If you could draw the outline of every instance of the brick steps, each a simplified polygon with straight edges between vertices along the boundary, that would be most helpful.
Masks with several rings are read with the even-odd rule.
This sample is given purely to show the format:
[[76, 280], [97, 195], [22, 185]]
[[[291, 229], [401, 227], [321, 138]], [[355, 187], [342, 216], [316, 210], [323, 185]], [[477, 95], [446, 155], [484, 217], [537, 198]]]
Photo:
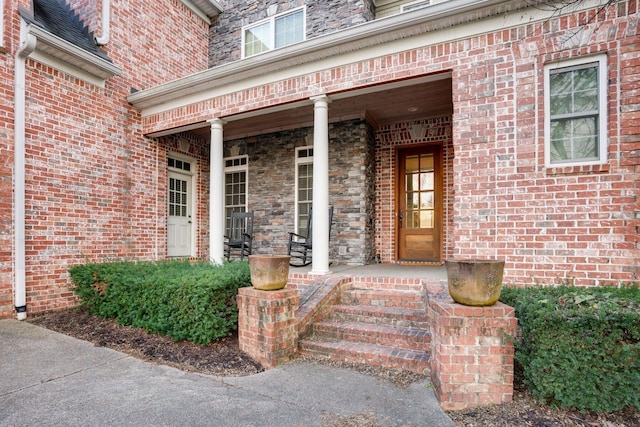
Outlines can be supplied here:
[[348, 305], [364, 305], [382, 307], [391, 307], [412, 308], [418, 310], [424, 310], [424, 303], [421, 295], [414, 291], [391, 290], [371, 289], [349, 289], [344, 291], [341, 297], [341, 304]]
[[357, 341], [365, 343], [400, 347], [417, 350], [423, 350], [429, 347], [431, 340], [431, 336], [428, 330], [420, 328], [402, 327], [396, 327], [383, 324], [366, 324], [355, 322], [324, 321], [314, 324], [315, 337], [330, 337], [335, 339], [351, 341]]
[[421, 373], [425, 373], [429, 372], [430, 354], [426, 351], [413, 350], [389, 346], [385, 346], [347, 341], [343, 340], [333, 342], [323, 341], [303, 340], [299, 342], [299, 349], [301, 354], [310, 354], [336, 360], [395, 369], [401, 369]]
[[429, 325], [425, 310], [408, 309], [397, 307], [356, 306], [336, 305], [334, 308], [333, 318], [337, 320], [374, 324], [380, 323], [400, 327], [411, 327], [416, 328], [429, 329]]
[[421, 293], [411, 290], [377, 289], [359, 289], [346, 289], [341, 294], [339, 303], [331, 307], [331, 318], [313, 324], [312, 335], [302, 338], [298, 344], [300, 353], [349, 362], [424, 373], [429, 371], [430, 357], [430, 341], [429, 325]]

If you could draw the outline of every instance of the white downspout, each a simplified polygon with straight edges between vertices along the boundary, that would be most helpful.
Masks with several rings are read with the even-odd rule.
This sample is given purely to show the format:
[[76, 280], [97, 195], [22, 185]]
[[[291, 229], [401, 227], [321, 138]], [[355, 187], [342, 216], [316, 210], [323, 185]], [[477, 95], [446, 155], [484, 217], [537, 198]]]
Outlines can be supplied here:
[[95, 37], [96, 44], [101, 46], [107, 44], [110, 38], [110, 0], [102, 0], [101, 20], [101, 24], [102, 34], [100, 37]]
[[25, 71], [27, 58], [35, 49], [37, 41], [36, 37], [28, 33], [23, 25], [21, 31], [21, 44], [15, 56], [15, 72], [14, 81], [15, 85], [14, 104], [14, 137], [15, 141], [14, 154], [14, 221], [15, 251], [14, 255], [15, 269], [15, 306], [18, 320], [25, 320], [27, 316], [26, 307], [25, 228], [25, 120], [26, 76]]

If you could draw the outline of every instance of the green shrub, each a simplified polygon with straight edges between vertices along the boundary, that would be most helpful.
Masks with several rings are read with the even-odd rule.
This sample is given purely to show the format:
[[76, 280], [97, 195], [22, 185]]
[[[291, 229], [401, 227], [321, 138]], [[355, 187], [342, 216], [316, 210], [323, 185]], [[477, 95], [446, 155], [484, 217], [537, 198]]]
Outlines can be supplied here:
[[637, 286], [622, 288], [582, 288], [561, 286], [557, 287], [504, 288], [500, 300], [515, 308], [520, 330], [516, 343], [516, 360], [523, 366], [525, 383], [535, 397], [546, 403], [563, 408], [573, 408], [583, 411], [613, 412], [629, 406], [640, 410], [640, 291]]
[[204, 262], [192, 264], [186, 261], [154, 262], [122, 262], [78, 265], [71, 268], [70, 273], [74, 286], [72, 290], [80, 297], [82, 306], [87, 307], [90, 313], [100, 317], [113, 318], [119, 323], [143, 328], [150, 332], [171, 336], [175, 341], [186, 340], [199, 344], [207, 344], [217, 339], [231, 335], [232, 331], [237, 329], [237, 308], [235, 300], [238, 288], [251, 285], [247, 262], [234, 262], [216, 266]]

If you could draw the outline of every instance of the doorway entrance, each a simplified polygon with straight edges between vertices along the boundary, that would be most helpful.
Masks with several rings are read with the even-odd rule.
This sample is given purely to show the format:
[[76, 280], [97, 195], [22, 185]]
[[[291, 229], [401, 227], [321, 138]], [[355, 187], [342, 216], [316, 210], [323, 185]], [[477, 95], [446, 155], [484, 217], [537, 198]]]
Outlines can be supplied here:
[[193, 188], [192, 184], [193, 176], [191, 172], [191, 163], [183, 160], [169, 158], [168, 189], [168, 228], [167, 232], [168, 244], [168, 257], [189, 257], [193, 256], [193, 239], [192, 196]]
[[441, 262], [442, 210], [442, 163], [440, 146], [430, 146], [398, 150], [398, 207], [396, 224], [398, 240], [398, 262]]

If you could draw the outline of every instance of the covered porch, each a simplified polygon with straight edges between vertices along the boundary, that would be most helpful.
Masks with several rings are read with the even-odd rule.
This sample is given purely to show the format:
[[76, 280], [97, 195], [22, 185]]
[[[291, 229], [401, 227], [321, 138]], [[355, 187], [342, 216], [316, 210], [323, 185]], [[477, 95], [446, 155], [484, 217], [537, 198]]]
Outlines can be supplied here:
[[[230, 209], [254, 211], [254, 254], [282, 254], [286, 249], [285, 240], [288, 232], [296, 232], [307, 219], [307, 211], [312, 207], [314, 215], [312, 264], [309, 271], [314, 274], [333, 274], [338, 266], [410, 264], [438, 266], [453, 253], [452, 224], [452, 90], [451, 73], [431, 74], [303, 99], [151, 133], [169, 160], [169, 173], [182, 171], [172, 171], [172, 156], [193, 163], [190, 186], [198, 190], [197, 201], [189, 203], [184, 222], [189, 231], [188, 256], [222, 262], [223, 242]], [[327, 212], [330, 205], [335, 210], [330, 234]], [[307, 166], [303, 176], [299, 165]]]
[[[341, 264], [335, 265], [331, 264], [331, 276], [369, 277], [374, 278], [390, 277], [398, 279], [418, 279], [436, 283], [437, 282], [446, 282], [447, 278], [446, 266], [442, 265], [438, 266], [434, 265], [407, 265], [391, 263], [375, 263], [365, 265], [357, 266]], [[290, 275], [306, 275], [311, 274], [312, 266], [294, 267], [290, 268]]]

